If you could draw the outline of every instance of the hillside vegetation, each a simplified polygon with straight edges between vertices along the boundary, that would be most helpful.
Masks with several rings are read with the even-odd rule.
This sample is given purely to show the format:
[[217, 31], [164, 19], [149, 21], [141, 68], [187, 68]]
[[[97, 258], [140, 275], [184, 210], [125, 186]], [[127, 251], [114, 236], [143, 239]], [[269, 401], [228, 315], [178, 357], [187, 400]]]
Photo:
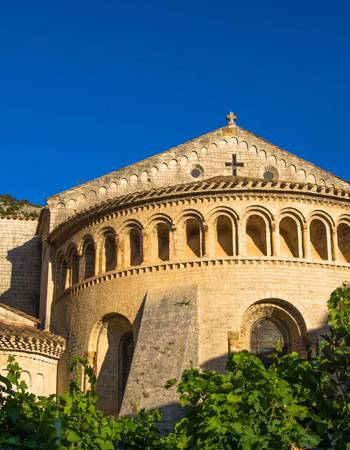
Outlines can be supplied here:
[[19, 200], [7, 194], [0, 194], [0, 217], [26, 218], [37, 219], [39, 216], [41, 207], [37, 205], [31, 203], [27, 200]]

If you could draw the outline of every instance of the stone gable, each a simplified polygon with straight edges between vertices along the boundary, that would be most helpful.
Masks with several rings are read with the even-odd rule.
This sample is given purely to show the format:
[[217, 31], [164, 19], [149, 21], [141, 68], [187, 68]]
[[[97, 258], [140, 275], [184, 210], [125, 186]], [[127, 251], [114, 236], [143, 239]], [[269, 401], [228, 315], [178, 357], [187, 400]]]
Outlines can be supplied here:
[[350, 187], [349, 183], [322, 169], [278, 147], [242, 128], [233, 125], [229, 125], [199, 137], [147, 159], [118, 170], [52, 197], [48, 201], [51, 213], [51, 229], [56, 225], [77, 212], [116, 197], [134, 192], [139, 192], [156, 188], [176, 185], [193, 181], [209, 179], [215, 176], [237, 176], [259, 179], [299, 182], [346, 189]]

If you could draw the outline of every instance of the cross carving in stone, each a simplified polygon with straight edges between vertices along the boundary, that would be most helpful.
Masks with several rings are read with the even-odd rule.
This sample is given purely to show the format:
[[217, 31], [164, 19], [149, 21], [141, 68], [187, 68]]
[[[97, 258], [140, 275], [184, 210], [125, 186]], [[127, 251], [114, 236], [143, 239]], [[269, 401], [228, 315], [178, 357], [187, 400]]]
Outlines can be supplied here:
[[232, 162], [225, 162], [225, 166], [228, 167], [232, 167], [232, 176], [237, 176], [237, 168], [240, 167], [244, 167], [244, 163], [242, 162], [237, 162], [237, 156], [234, 154], [232, 154]]
[[229, 126], [234, 126], [236, 125], [235, 121], [237, 118], [236, 114], [232, 113], [234, 112], [229, 112], [229, 114], [227, 114], [226, 118]]

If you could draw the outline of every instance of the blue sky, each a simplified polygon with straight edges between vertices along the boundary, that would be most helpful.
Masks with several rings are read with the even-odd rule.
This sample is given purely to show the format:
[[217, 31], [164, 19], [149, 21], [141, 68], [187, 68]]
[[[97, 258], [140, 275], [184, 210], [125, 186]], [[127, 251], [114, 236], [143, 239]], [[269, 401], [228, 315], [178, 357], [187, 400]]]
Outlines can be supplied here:
[[0, 5], [0, 146], [1, 164], [0, 191], [43, 204], [46, 197], [144, 158], [224, 125], [226, 112], [235, 110], [240, 125], [344, 178], [349, 179], [350, 67], [350, 34], [348, 22], [350, 7], [348, 2], [302, 1], [287, 2], [253, 1], [132, 1], [31, 1], [1, 0]]

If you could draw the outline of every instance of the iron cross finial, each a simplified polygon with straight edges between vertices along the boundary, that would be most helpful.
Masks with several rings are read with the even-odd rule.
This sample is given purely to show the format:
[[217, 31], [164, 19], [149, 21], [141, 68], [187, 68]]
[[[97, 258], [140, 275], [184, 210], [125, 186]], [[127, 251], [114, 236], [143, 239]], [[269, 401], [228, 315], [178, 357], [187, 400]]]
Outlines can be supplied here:
[[231, 112], [229, 112], [226, 117], [228, 124], [228, 126], [234, 126], [236, 125], [235, 120], [237, 119], [237, 115], [235, 113]]

